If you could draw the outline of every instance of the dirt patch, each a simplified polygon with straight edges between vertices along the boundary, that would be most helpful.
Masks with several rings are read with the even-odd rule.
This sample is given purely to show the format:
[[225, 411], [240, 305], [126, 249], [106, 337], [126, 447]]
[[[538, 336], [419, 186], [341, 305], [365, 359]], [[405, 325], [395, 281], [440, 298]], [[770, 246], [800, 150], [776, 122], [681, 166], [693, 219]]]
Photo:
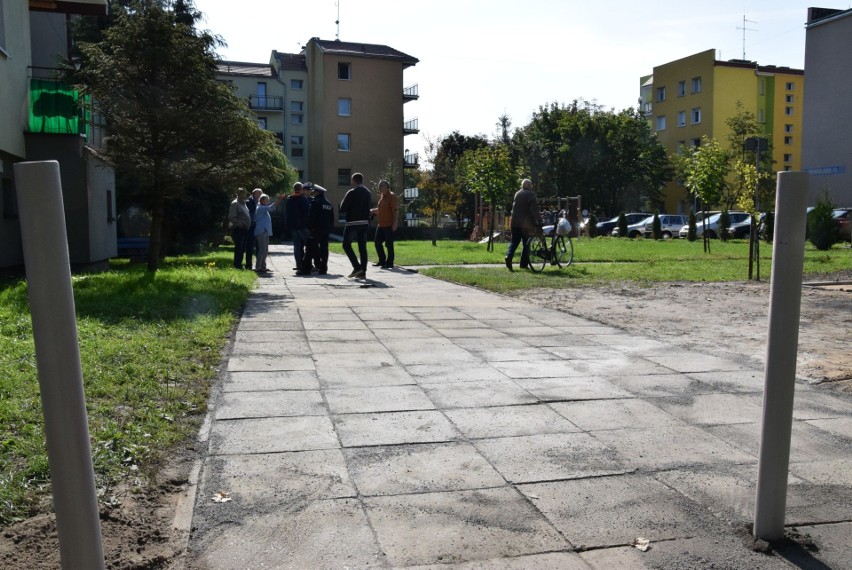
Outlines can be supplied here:
[[[668, 283], [648, 286], [625, 282], [605, 287], [581, 287], [561, 290], [539, 289], [517, 293], [516, 297], [690, 349], [721, 356], [740, 355], [752, 358], [757, 366], [762, 366], [765, 358], [769, 299], [769, 282], [697, 283]], [[187, 524], [174, 525], [179, 505], [186, 495], [191, 467], [198, 452], [190, 449], [183, 452], [158, 474], [156, 484], [144, 491], [116, 493], [115, 504], [101, 505], [101, 524], [106, 562], [109, 569], [156, 569], [175, 570], [182, 568], [188, 528]], [[802, 294], [797, 375], [832, 389], [852, 391], [852, 285], [837, 285], [833, 287], [805, 287]], [[53, 569], [60, 567], [55, 518], [51, 515], [42, 515], [8, 527], [0, 534], [0, 568]], [[852, 270], [823, 277], [823, 281], [852, 283]]]

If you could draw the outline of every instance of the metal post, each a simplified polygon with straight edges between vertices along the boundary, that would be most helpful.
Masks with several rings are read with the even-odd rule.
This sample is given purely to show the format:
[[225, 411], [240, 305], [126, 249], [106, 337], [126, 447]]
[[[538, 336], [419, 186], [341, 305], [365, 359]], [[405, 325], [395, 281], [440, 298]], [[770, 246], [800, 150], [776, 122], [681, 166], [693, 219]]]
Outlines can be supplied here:
[[776, 229], [773, 248], [770, 296], [768, 338], [764, 387], [764, 396], [756, 494], [754, 536], [766, 540], [778, 540], [783, 538], [792, 425], [799, 320], [800, 314], [806, 216], [806, 204], [809, 175], [803, 172], [778, 172], [776, 193]]
[[25, 266], [49, 462], [60, 549], [62, 569], [104, 569], [104, 560], [83, 386], [59, 166], [56, 161], [20, 163], [14, 165]]

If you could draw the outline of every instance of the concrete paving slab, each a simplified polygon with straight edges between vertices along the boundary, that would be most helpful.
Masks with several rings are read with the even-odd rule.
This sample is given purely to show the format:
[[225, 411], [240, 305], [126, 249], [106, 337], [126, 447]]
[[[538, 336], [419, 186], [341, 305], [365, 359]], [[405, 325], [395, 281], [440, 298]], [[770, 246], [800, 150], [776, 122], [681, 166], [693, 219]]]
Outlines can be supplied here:
[[474, 363], [447, 363], [415, 365], [409, 365], [405, 367], [407, 372], [419, 382], [426, 383], [468, 382], [486, 380], [507, 379], [506, 375], [486, 363], [476, 362]]
[[277, 343], [282, 346], [297, 345], [299, 339], [306, 340], [306, 336], [303, 331], [300, 324], [299, 328], [294, 328], [290, 330], [283, 330], [279, 329], [271, 330], [239, 330], [234, 334], [235, 346], [244, 343]]
[[554, 410], [584, 431], [593, 431], [628, 428], [650, 428], [662, 426], [668, 427], [684, 425], [684, 422], [649, 402], [638, 399], [621, 399], [617, 400], [597, 400], [573, 402], [555, 402], [550, 405]]
[[618, 357], [619, 356], [611, 347], [607, 347], [595, 344], [590, 341], [582, 341], [586, 344], [575, 344], [568, 346], [544, 347], [542, 350], [546, 351], [559, 358], [567, 359], [588, 360], [600, 360], [608, 358], [612, 356]]
[[594, 432], [594, 436], [608, 446], [617, 450], [627, 467], [653, 471], [667, 470], [683, 466], [722, 463], [756, 463], [756, 457], [743, 452], [711, 435], [699, 427], [685, 426], [642, 429], [609, 430]]
[[755, 394], [700, 394], [693, 397], [662, 398], [654, 400], [654, 404], [676, 417], [680, 418], [693, 425], [712, 425], [760, 422], [762, 417], [762, 396]]
[[488, 328], [451, 328], [435, 327], [434, 330], [439, 334], [447, 338], [453, 339], [458, 338], [468, 338], [491, 339], [503, 338], [507, 335], [505, 333]]
[[267, 357], [260, 356], [232, 357], [228, 359], [228, 371], [233, 372], [243, 371], [244, 372], [261, 372], [282, 371], [313, 370], [314, 366], [313, 359], [309, 356], [301, 356], [289, 355], [291, 356]]
[[852, 560], [852, 522], [847, 521], [831, 524], [797, 526], [794, 530], [804, 537], [810, 537], [818, 549], [818, 559], [808, 553], [799, 550], [784, 557], [800, 568], [833, 568], [838, 569], [849, 568]]
[[283, 357], [302, 356], [306, 355], [306, 346], [304, 342], [294, 342], [290, 340], [279, 339], [272, 341], [262, 341], [242, 340], [235, 342], [231, 352], [232, 355], [242, 358], [251, 357]]
[[316, 365], [323, 368], [328, 369], [335, 367], [339, 369], [346, 368], [389, 367], [397, 364], [396, 359], [387, 351], [373, 343], [373, 348], [367, 351], [354, 353], [346, 353], [345, 357], [335, 353], [314, 354], [313, 358]]
[[527, 347], [509, 348], [497, 348], [489, 347], [480, 349], [470, 350], [475, 354], [485, 361], [489, 362], [510, 361], [549, 360], [560, 360], [560, 357], [546, 350], [537, 347], [525, 346]]
[[391, 565], [395, 567], [431, 564], [460, 563], [564, 550], [570, 546], [537, 510], [513, 488], [500, 488], [442, 493], [432, 493], [368, 498], [363, 501], [379, 542]]
[[480, 381], [445, 383], [428, 383], [420, 382], [430, 399], [440, 408], [445, 409], [455, 408], [500, 406], [536, 403], [538, 399], [513, 381], [506, 379], [492, 379], [490, 380]]
[[513, 338], [503, 333], [503, 336], [488, 338], [472, 338], [462, 337], [453, 339], [454, 344], [459, 347], [471, 351], [509, 349], [528, 348], [530, 345], [522, 339]]
[[213, 570], [257, 568], [360, 568], [385, 566], [384, 557], [376, 542], [363, 510], [356, 499], [337, 499], [326, 501], [315, 501], [295, 508], [286, 506], [272, 512], [248, 515], [223, 527], [222, 531], [191, 546], [196, 555], [195, 567]]
[[334, 427], [344, 447], [422, 443], [445, 442], [460, 439], [460, 435], [440, 411], [421, 411], [399, 412], [348, 415], [339, 415], [334, 417]]
[[499, 370], [509, 377], [516, 379], [532, 379], [577, 377], [586, 376], [586, 373], [577, 369], [570, 361], [554, 361], [548, 360], [544, 361], [521, 362], [517, 361], [499, 362], [495, 362], [489, 363], [495, 368]]
[[482, 361], [477, 356], [466, 350], [453, 346], [440, 349], [432, 347], [428, 347], [418, 348], [416, 344], [410, 343], [407, 349], [392, 348], [388, 347], [391, 351], [402, 364], [406, 366], [421, 364], [467, 363], [477, 363]]
[[302, 331], [303, 327], [301, 320], [294, 316], [293, 320], [283, 321], [267, 321], [253, 320], [241, 321], [238, 325], [236, 330], [238, 334], [242, 332], [253, 331], [271, 331], [275, 332]]
[[736, 371], [690, 372], [688, 376], [697, 380], [708, 386], [712, 387], [714, 391], [730, 393], [763, 393], [764, 389], [764, 371], [760, 370], [742, 370]]
[[[315, 340], [307, 342], [306, 352], [312, 352], [314, 357], [331, 354], [338, 355], [361, 354], [376, 353], [383, 354], [388, 352], [374, 340], [350, 341], [345, 342], [330, 340], [332, 341], [321, 341]], [[339, 361], [344, 361], [346, 356], [339, 356]]]
[[360, 494], [370, 496], [453, 491], [506, 486], [506, 481], [471, 444], [460, 442], [434, 444], [420, 444], [350, 448], [344, 450], [349, 470]]
[[328, 326], [322, 329], [310, 330], [306, 331], [308, 341], [337, 341], [343, 343], [353, 341], [375, 341], [375, 335], [367, 328], [345, 329], [335, 329]]
[[697, 380], [690, 375], [670, 373], [671, 374], [661, 374], [639, 375], [630, 374], [622, 376], [607, 378], [610, 383], [630, 393], [640, 397], [649, 398], [673, 396], [691, 395], [717, 392], [710, 384]]
[[350, 320], [343, 319], [306, 321], [303, 322], [305, 331], [325, 331], [331, 328], [338, 331], [364, 331], [368, 330], [368, 326], [354, 315]]
[[331, 414], [364, 413], [436, 409], [435, 406], [420, 386], [414, 385], [405, 385], [403, 386], [372, 386], [352, 388], [331, 389], [324, 391]]
[[226, 392], [220, 399], [214, 413], [215, 419], [227, 419], [319, 415], [325, 414], [325, 406], [321, 393], [317, 390], [288, 391], [280, 390], [276, 391]]
[[578, 554], [571, 552], [556, 552], [544, 554], [514, 557], [508, 558], [494, 558], [480, 561], [455, 564], [445, 564], [409, 566], [406, 570], [527, 570], [531, 568], [538, 570], [589, 570], [589, 567]]
[[691, 372], [724, 371], [748, 369], [748, 367], [733, 361], [705, 354], [693, 352], [685, 351], [677, 353], [670, 353], [665, 356], [651, 356], [645, 357], [650, 360], [675, 371], [686, 373]]
[[340, 446], [330, 419], [325, 416], [302, 416], [300, 417], [283, 417], [242, 419], [214, 422], [210, 435], [209, 453], [213, 455], [230, 454], [267, 453], [339, 448]]
[[518, 384], [542, 401], [585, 400], [610, 399], [618, 399], [631, 398], [632, 394], [612, 384], [607, 380], [598, 378], [576, 377], [568, 377], [564, 378], [523, 378], [515, 380]]
[[351, 387], [378, 386], [404, 385], [416, 383], [402, 366], [380, 365], [371, 366], [363, 365], [358, 368], [348, 368], [341, 363], [334, 365], [324, 365], [316, 367], [317, 373], [324, 386], [330, 389], [337, 389]]
[[231, 372], [228, 378], [222, 385], [223, 392], [265, 391], [272, 390], [316, 390], [320, 388], [318, 377], [315, 371], [304, 371], [243, 372]]
[[846, 458], [839, 458], [835, 459], [828, 459], [820, 461], [807, 461], [801, 462], [795, 461], [791, 461], [790, 468], [791, 473], [795, 476], [815, 484], [828, 485], [837, 485], [852, 488], [852, 459]]
[[[720, 532], [702, 533], [701, 537], [659, 541], [651, 542], [648, 552], [640, 552], [634, 548], [630, 549], [638, 554], [638, 560], [641, 566], [622, 566], [626, 568], [675, 569], [697, 569], [712, 568], [738, 570], [742, 569], [755, 570], [776, 570], [790, 568], [783, 560], [776, 556], [755, 551], [744, 546], [749, 539], [744, 529], [732, 529], [736, 536]], [[584, 560], [590, 560], [587, 556], [600, 551], [593, 551], [581, 554]], [[593, 566], [602, 569], [607, 566]], [[608, 568], [619, 568], [617, 565]]]
[[651, 568], [646, 565], [644, 560], [645, 554], [634, 547], [612, 547], [586, 551], [579, 553], [579, 557], [593, 570], [634, 569], [633, 570]]
[[676, 492], [647, 475], [634, 474], [523, 485], [518, 487], [554, 525], [578, 550], [629, 545], [639, 536], [655, 542], [679, 538], [690, 538], [707, 530], [695, 516], [696, 505]]
[[[837, 439], [805, 422], [794, 421], [791, 428], [790, 461], [794, 462], [823, 461], [836, 455], [838, 449], [842, 447]], [[761, 422], [713, 426], [708, 428], [708, 432], [738, 448], [754, 456], [758, 456], [761, 434]]]
[[554, 433], [571, 433], [580, 431], [580, 429], [548, 406], [535, 404], [531, 405], [504, 406], [479, 408], [445, 409], [445, 413], [462, 434], [468, 438], [475, 439], [501, 437], [510, 437]]
[[797, 420], [811, 420], [841, 418], [849, 418], [849, 401], [840, 399], [828, 394], [816, 392], [814, 390], [800, 384], [797, 384], [796, 388], [794, 410], [794, 418]]
[[632, 469], [625, 467], [615, 451], [588, 434], [582, 433], [560, 433], [476, 440], [474, 444], [506, 480], [513, 483], [523, 483], [602, 476], [623, 473]]

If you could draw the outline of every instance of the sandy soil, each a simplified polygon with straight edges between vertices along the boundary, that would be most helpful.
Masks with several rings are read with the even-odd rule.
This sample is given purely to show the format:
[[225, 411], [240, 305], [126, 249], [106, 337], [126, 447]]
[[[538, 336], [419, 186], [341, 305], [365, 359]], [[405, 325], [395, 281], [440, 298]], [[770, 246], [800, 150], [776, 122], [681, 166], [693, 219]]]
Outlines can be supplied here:
[[[624, 283], [603, 288], [584, 287], [565, 290], [535, 290], [518, 293], [516, 297], [674, 344], [714, 355], [744, 355], [754, 359], [756, 366], [761, 366], [765, 358], [769, 297], [769, 282], [737, 282], [733, 283], [667, 283], [656, 287]], [[186, 488], [190, 469], [198, 450], [188, 448], [183, 450], [159, 473], [156, 485], [142, 493], [118, 493], [115, 504], [101, 506], [101, 523], [107, 567], [111, 569], [159, 569], [176, 570], [181, 567], [187, 529], [176, 529], [173, 524], [181, 495]], [[852, 285], [836, 285], [831, 287], [805, 287], [802, 295], [797, 375], [830, 390], [852, 391]], [[42, 515], [5, 528], [0, 537], [0, 568], [52, 569], [60, 566], [55, 521], [53, 515]], [[827, 281], [852, 283], [851, 271], [824, 277]]]

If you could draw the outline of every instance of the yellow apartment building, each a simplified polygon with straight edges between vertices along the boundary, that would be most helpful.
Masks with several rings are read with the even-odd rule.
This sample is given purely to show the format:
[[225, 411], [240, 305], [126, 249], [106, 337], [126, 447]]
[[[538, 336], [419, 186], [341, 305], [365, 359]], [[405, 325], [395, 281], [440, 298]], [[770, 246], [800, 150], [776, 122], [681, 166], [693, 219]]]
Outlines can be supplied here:
[[[655, 67], [652, 76], [640, 78], [640, 107], [670, 155], [676, 154], [679, 148], [699, 145], [702, 136], [714, 138], [725, 147], [729, 131], [726, 121], [737, 113], [737, 102], [741, 103], [743, 110], [753, 113], [770, 142], [774, 171], [801, 169], [801, 141], [804, 86], [804, 71], [785, 67], [761, 66], [753, 62], [741, 60], [722, 61], [715, 59], [715, 50], [708, 50]], [[660, 211], [671, 213], [687, 213], [693, 208], [692, 196], [673, 180], [664, 189]]]

